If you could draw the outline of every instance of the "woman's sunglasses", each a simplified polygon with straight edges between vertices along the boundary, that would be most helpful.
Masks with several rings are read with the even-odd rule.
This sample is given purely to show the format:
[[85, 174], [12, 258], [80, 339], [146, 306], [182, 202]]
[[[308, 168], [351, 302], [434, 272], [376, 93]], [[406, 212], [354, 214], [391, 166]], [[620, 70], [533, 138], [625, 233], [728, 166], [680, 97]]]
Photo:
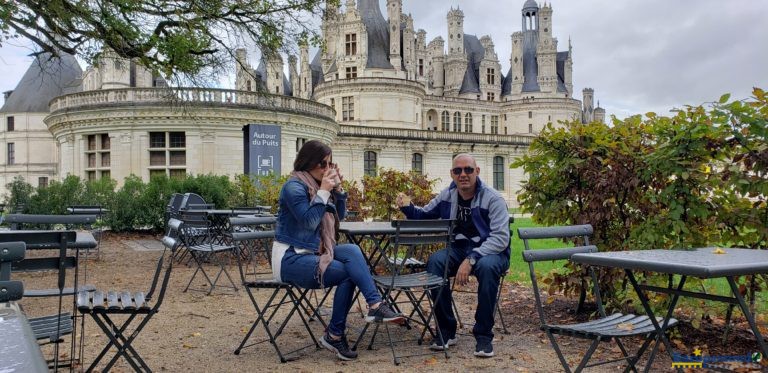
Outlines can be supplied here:
[[325, 168], [329, 166], [332, 168], [335, 168], [335, 163], [329, 162], [325, 160], [323, 160], [318, 163], [318, 164], [320, 168]]
[[462, 171], [466, 174], [469, 175], [474, 173], [475, 172], [475, 168], [470, 166], [467, 166], [462, 168], [460, 167], [456, 167], [451, 170], [453, 174], [457, 176], [461, 175]]

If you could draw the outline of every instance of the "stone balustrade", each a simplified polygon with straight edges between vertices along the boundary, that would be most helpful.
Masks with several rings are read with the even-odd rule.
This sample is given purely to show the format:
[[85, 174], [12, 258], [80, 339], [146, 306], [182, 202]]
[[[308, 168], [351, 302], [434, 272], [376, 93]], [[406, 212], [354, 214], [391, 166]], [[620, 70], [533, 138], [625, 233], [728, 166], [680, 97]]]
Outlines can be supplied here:
[[192, 88], [125, 88], [88, 91], [64, 95], [55, 98], [49, 103], [50, 112], [54, 114], [60, 111], [66, 111], [103, 106], [170, 105], [179, 105], [233, 107], [293, 112], [305, 115], [321, 117], [328, 120], [334, 121], [335, 111], [328, 106], [312, 101], [292, 97], [262, 93], [220, 89]]
[[389, 128], [371, 127], [347, 125], [340, 125], [339, 136], [390, 139], [400, 139], [412, 141], [433, 141], [463, 143], [494, 144], [518, 146], [528, 146], [533, 140], [535, 136], [481, 134], [475, 133], [438, 131], [432, 130], [419, 130], [396, 128]]

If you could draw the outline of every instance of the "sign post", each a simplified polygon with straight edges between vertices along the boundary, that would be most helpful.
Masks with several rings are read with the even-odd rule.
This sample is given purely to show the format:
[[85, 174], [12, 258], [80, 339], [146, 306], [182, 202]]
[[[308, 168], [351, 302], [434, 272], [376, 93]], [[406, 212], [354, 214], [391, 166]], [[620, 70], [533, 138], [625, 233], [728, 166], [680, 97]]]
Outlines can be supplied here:
[[277, 125], [255, 124], [250, 124], [243, 127], [244, 137], [244, 173], [257, 176], [265, 176], [274, 173], [280, 176], [281, 170], [281, 127]]

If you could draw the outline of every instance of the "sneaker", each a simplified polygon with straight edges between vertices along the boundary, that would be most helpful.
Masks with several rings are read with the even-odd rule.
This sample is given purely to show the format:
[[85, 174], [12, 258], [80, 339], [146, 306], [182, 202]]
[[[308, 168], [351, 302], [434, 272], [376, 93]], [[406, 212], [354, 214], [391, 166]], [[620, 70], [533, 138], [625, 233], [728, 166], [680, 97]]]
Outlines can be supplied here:
[[327, 349], [335, 353], [338, 358], [342, 360], [348, 361], [356, 359], [358, 355], [358, 353], [349, 349], [349, 346], [345, 336], [343, 336], [339, 339], [334, 339], [330, 338], [329, 334], [326, 332], [321, 339], [322, 345]]
[[493, 346], [492, 341], [477, 341], [476, 348], [474, 354], [477, 357], [481, 357], [485, 358], [494, 356]]
[[440, 345], [438, 340], [437, 339], [433, 340], [429, 347], [431, 350], [436, 351], [442, 351], [447, 348], [448, 348], [457, 344], [457, 337], [452, 337], [454, 338], [448, 338], [445, 343], [444, 345]]
[[382, 302], [378, 308], [374, 309], [369, 309], [366, 317], [365, 318], [366, 322], [400, 322], [406, 318], [400, 313], [396, 312], [386, 303]]

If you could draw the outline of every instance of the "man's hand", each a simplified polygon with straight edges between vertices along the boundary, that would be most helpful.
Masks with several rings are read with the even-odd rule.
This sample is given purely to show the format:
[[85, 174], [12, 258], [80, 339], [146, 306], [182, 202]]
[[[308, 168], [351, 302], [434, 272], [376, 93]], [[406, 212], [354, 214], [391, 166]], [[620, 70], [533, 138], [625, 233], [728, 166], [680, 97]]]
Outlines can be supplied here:
[[469, 259], [465, 259], [461, 264], [457, 271], [456, 276], [456, 283], [461, 286], [465, 286], [468, 282], [470, 273], [472, 269], [472, 265], [470, 264]]
[[409, 206], [411, 203], [411, 198], [405, 194], [401, 192], [397, 194], [396, 201], [395, 200], [397, 207]]

